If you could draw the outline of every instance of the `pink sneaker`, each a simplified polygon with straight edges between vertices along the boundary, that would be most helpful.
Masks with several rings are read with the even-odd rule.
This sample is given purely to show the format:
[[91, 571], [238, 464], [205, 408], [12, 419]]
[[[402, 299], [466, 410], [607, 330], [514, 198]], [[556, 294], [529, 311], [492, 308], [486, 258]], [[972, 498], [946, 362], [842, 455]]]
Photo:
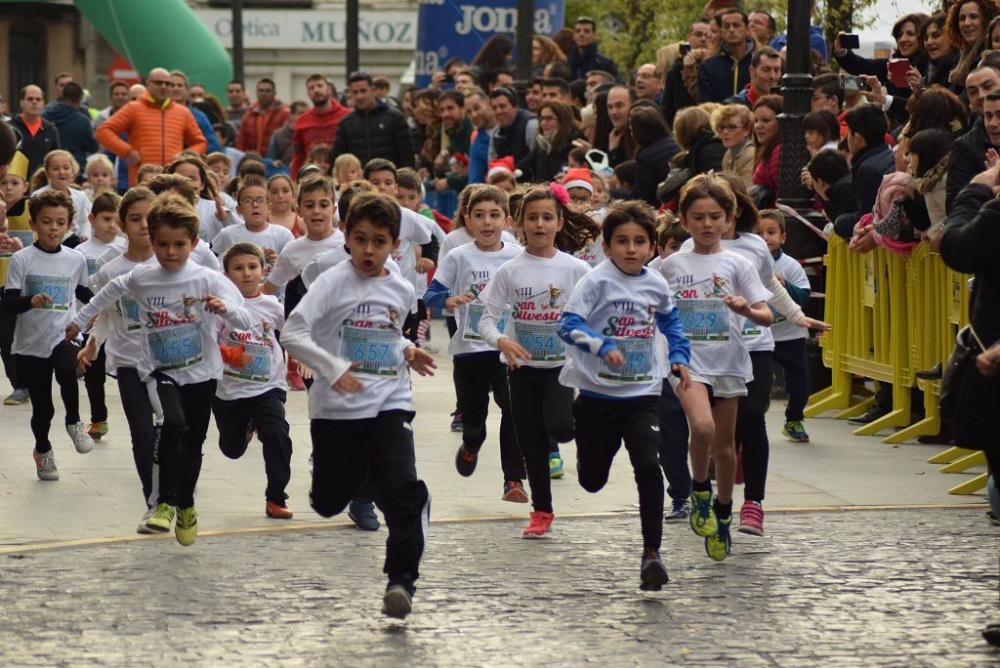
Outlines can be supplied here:
[[544, 538], [548, 533], [554, 518], [554, 513], [539, 511], [532, 511], [530, 515], [529, 523], [522, 533], [522, 537], [528, 539]]
[[746, 500], [740, 511], [740, 522], [738, 530], [743, 533], [758, 536], [764, 536], [764, 512], [761, 504], [754, 501]]

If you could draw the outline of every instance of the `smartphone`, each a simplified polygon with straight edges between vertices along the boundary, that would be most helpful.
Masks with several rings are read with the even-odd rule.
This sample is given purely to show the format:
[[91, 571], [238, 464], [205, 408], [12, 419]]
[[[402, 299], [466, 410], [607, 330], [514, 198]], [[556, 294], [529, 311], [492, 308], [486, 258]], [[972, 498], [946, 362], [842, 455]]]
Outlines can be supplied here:
[[451, 74], [444, 76], [443, 83], [448, 84], [453, 84], [454, 82], [454, 78]]
[[682, 58], [690, 52], [692, 48], [690, 42], [681, 42], [679, 46], [679, 56]]
[[856, 50], [860, 49], [860, 38], [858, 34], [853, 34], [841, 33], [838, 38], [839, 44], [841, 48], [849, 50]]
[[840, 85], [843, 90], [848, 91], [862, 91], [866, 92], [872, 90], [868, 84], [863, 78], [850, 75], [840, 75]]

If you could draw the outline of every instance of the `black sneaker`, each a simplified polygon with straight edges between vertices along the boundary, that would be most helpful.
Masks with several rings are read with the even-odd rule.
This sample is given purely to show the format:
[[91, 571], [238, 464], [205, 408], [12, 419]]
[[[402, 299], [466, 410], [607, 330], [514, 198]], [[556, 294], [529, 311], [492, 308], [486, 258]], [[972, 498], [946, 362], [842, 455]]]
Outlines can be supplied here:
[[463, 424], [462, 413], [457, 410], [451, 414], [452, 420], [450, 424], [450, 431], [459, 433], [463, 432]]
[[640, 588], [645, 591], [659, 591], [663, 585], [668, 583], [669, 579], [667, 571], [660, 558], [658, 551], [647, 546], [644, 550], [641, 565], [641, 570], [640, 574], [642, 583]]
[[862, 425], [867, 425], [879, 419], [887, 414], [888, 412], [879, 407], [877, 404], [873, 404], [863, 415], [848, 419], [849, 424]]
[[457, 450], [455, 461], [456, 469], [460, 475], [467, 477], [471, 476], [474, 472], [476, 468], [478, 460], [478, 452], [470, 450], [464, 444]]
[[398, 619], [403, 619], [411, 612], [412, 606], [412, 595], [410, 591], [402, 585], [398, 584], [390, 584], [384, 594], [383, 601], [382, 613], [390, 617]]

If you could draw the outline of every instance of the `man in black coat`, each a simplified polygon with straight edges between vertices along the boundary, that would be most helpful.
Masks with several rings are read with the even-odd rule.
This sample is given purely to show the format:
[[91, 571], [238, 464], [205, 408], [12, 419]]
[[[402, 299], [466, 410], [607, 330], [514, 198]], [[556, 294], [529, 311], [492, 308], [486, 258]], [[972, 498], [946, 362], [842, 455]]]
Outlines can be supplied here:
[[77, 161], [81, 172], [78, 176], [78, 181], [82, 179], [88, 156], [100, 150], [89, 118], [81, 109], [83, 91], [79, 84], [71, 81], [65, 84], [60, 99], [45, 110], [43, 117], [54, 125], [59, 133], [61, 147], [70, 152]]
[[888, 127], [888, 121], [883, 111], [875, 105], [861, 105], [848, 112], [845, 118], [849, 129], [848, 143], [851, 153], [852, 182], [857, 206], [857, 210], [849, 215], [841, 215], [834, 223], [836, 233], [844, 239], [851, 239], [854, 227], [862, 215], [872, 212], [883, 177], [887, 174], [895, 171], [895, 160], [893, 152], [885, 142], [885, 137]]
[[45, 105], [43, 92], [39, 86], [29, 84], [21, 89], [19, 96], [20, 114], [12, 118], [10, 126], [20, 135], [21, 151], [28, 159], [28, 178], [43, 164], [45, 155], [50, 151], [60, 148], [60, 140], [58, 131], [54, 125], [41, 117]]
[[599, 53], [596, 41], [596, 23], [592, 18], [583, 16], [575, 21], [573, 29], [574, 33], [573, 38], [575, 47], [568, 54], [568, 62], [571, 72], [570, 80], [585, 79], [588, 72], [598, 70], [610, 73], [617, 80], [619, 76], [616, 64], [609, 58]]
[[345, 153], [354, 154], [364, 166], [372, 158], [381, 158], [392, 161], [397, 167], [414, 167], [415, 155], [408, 124], [404, 115], [376, 98], [372, 75], [365, 72], [355, 72], [348, 79], [348, 93], [353, 104], [353, 111], [339, 122], [332, 151], [334, 158]]
[[987, 152], [992, 148], [1000, 153], [1000, 90], [988, 93], [984, 100], [982, 115], [968, 132], [954, 142], [947, 172], [946, 191], [946, 208], [948, 215], [952, 213], [957, 195], [978, 174], [983, 171]]

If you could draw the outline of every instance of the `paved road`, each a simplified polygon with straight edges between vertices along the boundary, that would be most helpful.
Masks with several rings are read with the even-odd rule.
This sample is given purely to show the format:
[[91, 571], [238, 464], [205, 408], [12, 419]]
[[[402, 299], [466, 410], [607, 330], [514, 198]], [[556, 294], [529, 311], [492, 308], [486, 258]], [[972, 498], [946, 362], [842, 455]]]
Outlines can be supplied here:
[[668, 525], [665, 554], [672, 581], [660, 594], [638, 592], [638, 519], [637, 515], [558, 520], [551, 540], [526, 542], [517, 538], [520, 524], [506, 521], [434, 524], [413, 613], [405, 623], [388, 621], [379, 614], [384, 533], [370, 534], [345, 529], [203, 537], [190, 549], [162, 539], [0, 556], [0, 643], [4, 665], [374, 666], [488, 666], [652, 666], [675, 665], [758, 666], [987, 666], [1000, 659], [977, 635], [980, 625], [1000, 618], [997, 602], [997, 530], [986, 523], [981, 510], [906, 511], [772, 514], [766, 540], [737, 535], [733, 558], [720, 564], [710, 561], [687, 526]]

